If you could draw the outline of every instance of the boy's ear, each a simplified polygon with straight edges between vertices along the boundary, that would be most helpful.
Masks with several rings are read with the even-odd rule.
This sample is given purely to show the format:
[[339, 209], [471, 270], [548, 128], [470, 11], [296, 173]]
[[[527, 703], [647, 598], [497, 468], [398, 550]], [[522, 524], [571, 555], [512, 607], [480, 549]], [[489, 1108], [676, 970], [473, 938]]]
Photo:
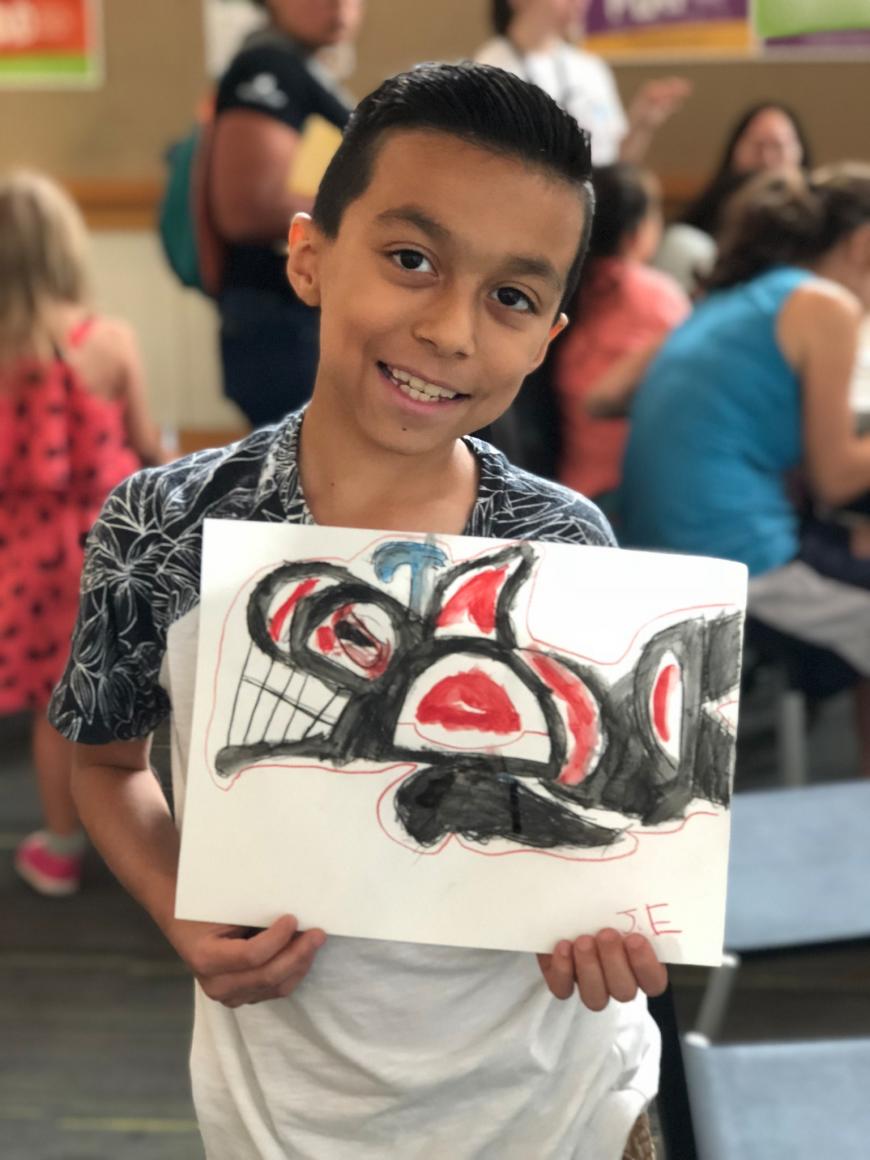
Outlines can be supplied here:
[[536, 356], [531, 370], [536, 370], [543, 362], [550, 344], [567, 326], [569, 322], [568, 316], [564, 312], [560, 312], [557, 318], [549, 330], [546, 339], [542, 344]]
[[311, 307], [318, 307], [320, 303], [320, 263], [325, 238], [307, 213], [296, 213], [291, 224], [288, 239], [287, 277], [293, 289], [302, 302]]
[[569, 325], [569, 319], [566, 313], [560, 312], [556, 320], [552, 325], [548, 334], [547, 346]]

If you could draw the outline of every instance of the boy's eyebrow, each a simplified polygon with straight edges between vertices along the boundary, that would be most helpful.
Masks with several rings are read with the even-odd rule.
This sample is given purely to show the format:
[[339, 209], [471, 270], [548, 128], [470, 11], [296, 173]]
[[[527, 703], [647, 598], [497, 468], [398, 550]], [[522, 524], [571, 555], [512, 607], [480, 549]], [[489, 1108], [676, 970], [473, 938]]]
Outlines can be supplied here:
[[552, 284], [555, 289], [560, 292], [564, 289], [563, 280], [548, 259], [522, 255], [510, 255], [506, 260], [506, 266], [512, 274], [524, 275], [539, 277]]
[[448, 240], [450, 236], [450, 231], [418, 206], [408, 205], [384, 211], [377, 216], [376, 221], [386, 223], [395, 222], [412, 225], [435, 240], [444, 241]]
[[[440, 223], [418, 206], [407, 205], [384, 211], [377, 216], [377, 221], [383, 223], [397, 222], [414, 226], [434, 240], [443, 242], [449, 240], [451, 236], [449, 229]], [[537, 276], [552, 284], [557, 291], [561, 292], [564, 288], [563, 280], [551, 262], [546, 258], [527, 255], [506, 255], [504, 266], [511, 274]]]

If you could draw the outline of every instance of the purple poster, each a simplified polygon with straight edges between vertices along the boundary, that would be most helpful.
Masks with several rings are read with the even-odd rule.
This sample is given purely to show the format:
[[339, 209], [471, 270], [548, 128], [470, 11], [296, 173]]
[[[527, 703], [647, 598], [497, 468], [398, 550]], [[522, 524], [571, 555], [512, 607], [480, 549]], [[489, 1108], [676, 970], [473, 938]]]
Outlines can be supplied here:
[[811, 52], [837, 54], [870, 54], [870, 16], [867, 12], [867, 0], [804, 0], [800, 6], [788, 0], [699, 0], [587, 0], [585, 47], [611, 58], [640, 61], [657, 57], [693, 58], [758, 55], [765, 52], [777, 57]]
[[752, 40], [749, 17], [749, 0], [589, 0], [586, 18], [586, 44], [590, 49], [606, 55], [623, 56], [744, 54], [751, 50]]

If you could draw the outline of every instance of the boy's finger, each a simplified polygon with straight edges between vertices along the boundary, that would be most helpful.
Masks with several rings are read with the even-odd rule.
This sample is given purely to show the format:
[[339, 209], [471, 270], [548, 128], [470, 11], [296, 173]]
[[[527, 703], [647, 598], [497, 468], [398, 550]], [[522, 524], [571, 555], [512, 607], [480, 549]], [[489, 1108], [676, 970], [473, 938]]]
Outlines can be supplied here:
[[249, 937], [225, 937], [213, 940], [208, 947], [206, 963], [200, 969], [200, 973], [217, 975], [225, 972], [255, 970], [271, 960], [291, 942], [298, 929], [298, 921], [293, 915], [284, 915], [267, 928]]
[[637, 993], [638, 983], [624, 947], [623, 936], [614, 929], [605, 929], [598, 934], [596, 940], [602, 969], [608, 994], [620, 1002], [627, 1002], [635, 998]]
[[289, 981], [295, 985], [308, 971], [317, 952], [327, 939], [323, 930], [313, 929], [298, 936], [282, 951], [255, 973], [259, 986], [276, 989], [281, 987]]
[[279, 997], [290, 993], [307, 974], [317, 951], [327, 939], [323, 931], [314, 929], [292, 940], [289, 946], [277, 955], [268, 963], [256, 969], [242, 972], [230, 971], [214, 978], [200, 981], [206, 994], [211, 998], [232, 1007]]
[[237, 944], [235, 949], [243, 952], [243, 966], [256, 969], [271, 961], [291, 943], [298, 932], [298, 921], [295, 916], [285, 915], [273, 922], [270, 926], [247, 939], [241, 945]]
[[576, 939], [573, 945], [573, 954], [576, 979], [581, 999], [586, 1006], [595, 1011], [603, 1010], [609, 999], [604, 974], [600, 963], [595, 939], [587, 935]]
[[626, 937], [625, 942], [626, 953], [633, 972], [641, 989], [649, 996], [658, 996], [666, 989], [668, 982], [667, 967], [659, 961], [649, 941], [641, 935], [633, 934]]
[[570, 998], [574, 991], [575, 984], [573, 956], [571, 942], [563, 941], [558, 943], [552, 955], [538, 955], [539, 965], [549, 988], [555, 997], [564, 1000]]

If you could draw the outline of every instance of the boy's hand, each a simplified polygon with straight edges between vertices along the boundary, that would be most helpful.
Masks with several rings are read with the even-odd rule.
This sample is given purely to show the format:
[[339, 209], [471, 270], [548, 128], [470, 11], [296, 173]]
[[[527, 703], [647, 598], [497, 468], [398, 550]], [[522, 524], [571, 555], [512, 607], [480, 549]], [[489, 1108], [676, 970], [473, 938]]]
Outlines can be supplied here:
[[313, 929], [300, 934], [296, 918], [288, 915], [277, 920], [269, 927], [251, 934], [247, 928], [223, 924], [175, 920], [169, 935], [173, 946], [192, 971], [206, 995], [230, 1008], [286, 997], [299, 985], [312, 965], [315, 955], [327, 938], [323, 930]]
[[569, 999], [577, 985], [581, 1001], [593, 1011], [603, 1010], [611, 998], [624, 1002], [631, 1001], [640, 989], [650, 996], [660, 995], [665, 989], [668, 981], [666, 967], [659, 962], [649, 941], [640, 934], [623, 935], [614, 929], [606, 928], [595, 936], [585, 935], [572, 941], [559, 941], [552, 955], [538, 955], [539, 966], [551, 992], [559, 999]]

